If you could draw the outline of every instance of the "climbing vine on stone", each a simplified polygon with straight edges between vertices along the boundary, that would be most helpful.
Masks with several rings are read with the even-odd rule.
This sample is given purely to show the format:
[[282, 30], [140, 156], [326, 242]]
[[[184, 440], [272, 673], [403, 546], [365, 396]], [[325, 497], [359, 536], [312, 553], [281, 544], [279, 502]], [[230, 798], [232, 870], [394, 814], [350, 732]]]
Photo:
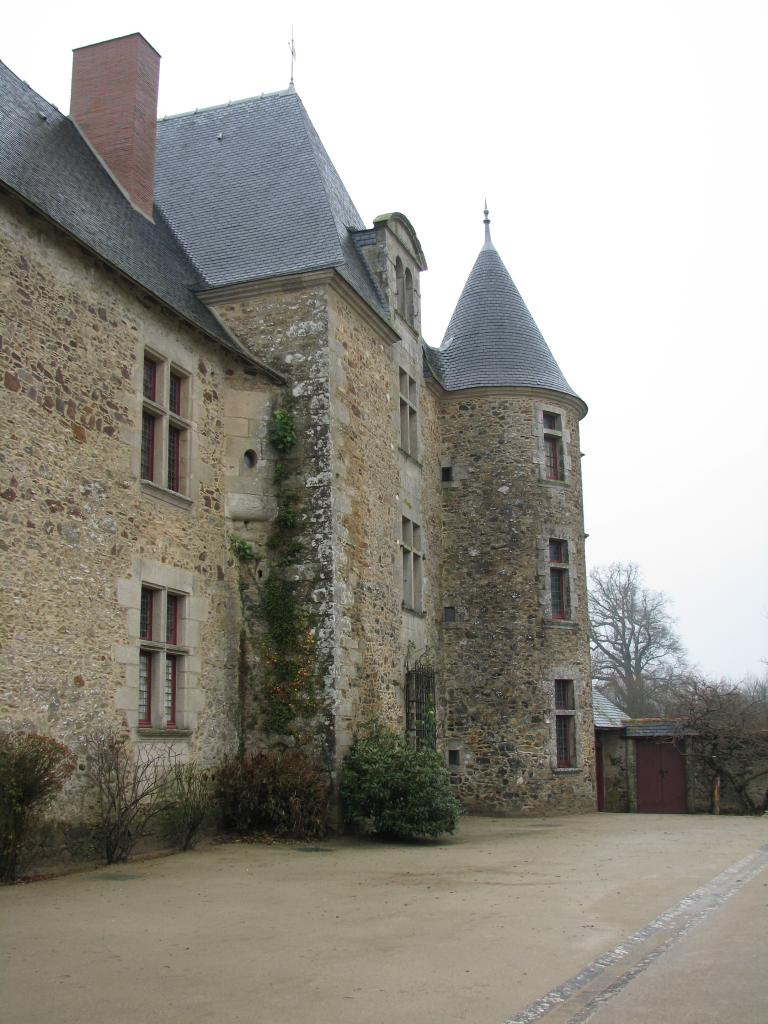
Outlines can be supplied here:
[[[299, 495], [288, 484], [296, 470], [294, 450], [298, 439], [291, 407], [283, 407], [273, 411], [268, 430], [268, 441], [283, 458], [275, 465], [274, 482], [278, 508], [266, 544], [272, 555], [272, 566], [263, 580], [254, 580], [252, 546], [235, 538], [231, 547], [240, 566], [243, 619], [241, 650], [254, 638], [259, 652], [261, 667], [258, 696], [262, 729], [267, 733], [293, 736], [300, 740], [302, 727], [322, 709], [318, 688], [314, 630], [310, 610], [310, 585], [292, 569], [303, 556], [303, 512]], [[241, 685], [241, 707], [245, 699]]]

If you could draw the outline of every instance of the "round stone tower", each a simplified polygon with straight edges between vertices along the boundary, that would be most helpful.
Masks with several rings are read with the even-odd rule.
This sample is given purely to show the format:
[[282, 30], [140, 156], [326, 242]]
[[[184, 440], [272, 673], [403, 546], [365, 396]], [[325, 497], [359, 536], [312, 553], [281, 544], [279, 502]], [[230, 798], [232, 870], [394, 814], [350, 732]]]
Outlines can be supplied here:
[[579, 435], [579, 422], [588, 409], [567, 383], [493, 244], [486, 210], [484, 243], [459, 300], [441, 346], [429, 359], [444, 389], [440, 401], [444, 538], [441, 691], [442, 722], [452, 780], [465, 808], [495, 814], [540, 813], [594, 809], [594, 761]]

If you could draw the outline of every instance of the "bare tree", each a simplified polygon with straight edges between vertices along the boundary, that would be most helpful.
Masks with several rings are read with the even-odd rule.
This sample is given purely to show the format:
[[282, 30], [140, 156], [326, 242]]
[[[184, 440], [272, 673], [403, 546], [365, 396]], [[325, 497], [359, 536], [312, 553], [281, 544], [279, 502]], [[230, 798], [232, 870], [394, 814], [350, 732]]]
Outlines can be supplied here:
[[670, 714], [680, 723], [676, 744], [695, 766], [703, 784], [709, 790], [711, 811], [719, 813], [722, 798], [732, 796], [740, 810], [747, 814], [763, 814], [768, 806], [768, 681], [749, 678], [737, 683], [726, 680], [712, 681], [691, 674], [679, 681], [674, 694], [670, 695]]
[[658, 714], [660, 693], [668, 688], [671, 676], [683, 665], [684, 649], [675, 627], [675, 621], [670, 612], [670, 599], [662, 593], [648, 589], [644, 584], [641, 571], [635, 563], [616, 563], [591, 570], [589, 578], [589, 611], [593, 677], [603, 684], [601, 688], [633, 718]]

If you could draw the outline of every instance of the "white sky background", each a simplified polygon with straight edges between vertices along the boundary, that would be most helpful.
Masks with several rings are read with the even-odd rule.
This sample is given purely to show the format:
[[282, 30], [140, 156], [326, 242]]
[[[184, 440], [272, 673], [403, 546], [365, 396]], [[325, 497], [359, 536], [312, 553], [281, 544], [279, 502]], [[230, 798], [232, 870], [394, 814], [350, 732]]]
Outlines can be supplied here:
[[162, 53], [160, 114], [175, 113], [287, 87], [291, 24], [297, 41], [296, 88], [365, 222], [390, 209], [405, 212], [418, 232], [430, 269], [422, 278], [423, 329], [427, 342], [437, 346], [482, 242], [482, 204], [488, 194], [494, 242], [569, 382], [591, 407], [582, 435], [589, 564], [636, 560], [651, 586], [670, 594], [691, 660], [709, 674], [761, 672], [760, 658], [768, 656], [768, 436], [766, 410], [768, 311], [768, 144], [766, 132], [768, 6], [760, 0], [590, 0], [530, 0], [450, 6], [388, 0], [385, 4], [296, 2], [284, 6], [222, 0], [216, 5], [134, 2], [131, 6], [56, 0], [5, 11], [0, 32], [0, 58], [61, 110], [68, 111], [71, 48], [138, 30]]

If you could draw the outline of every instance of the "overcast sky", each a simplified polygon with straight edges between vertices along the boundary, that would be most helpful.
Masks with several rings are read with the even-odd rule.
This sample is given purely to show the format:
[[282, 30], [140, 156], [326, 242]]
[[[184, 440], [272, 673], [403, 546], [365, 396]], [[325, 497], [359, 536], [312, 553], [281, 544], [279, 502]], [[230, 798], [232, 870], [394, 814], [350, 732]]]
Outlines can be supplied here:
[[68, 112], [71, 48], [138, 30], [162, 53], [160, 114], [175, 113], [287, 87], [291, 24], [296, 38], [296, 88], [364, 220], [398, 209], [413, 221], [430, 266], [422, 281], [424, 335], [437, 346], [482, 242], [482, 205], [488, 195], [494, 242], [569, 382], [591, 407], [582, 432], [588, 564], [632, 559], [641, 565], [649, 585], [670, 595], [690, 660], [710, 674], [760, 672], [768, 650], [768, 435], [766, 416], [768, 309], [768, 147], [765, 123], [768, 92], [768, 5], [761, 1], [513, 0], [450, 6], [388, 0], [386, 4], [296, 2], [285, 6], [254, 3], [69, 3], [17, 4], [3, 14], [0, 58], [47, 99]]

